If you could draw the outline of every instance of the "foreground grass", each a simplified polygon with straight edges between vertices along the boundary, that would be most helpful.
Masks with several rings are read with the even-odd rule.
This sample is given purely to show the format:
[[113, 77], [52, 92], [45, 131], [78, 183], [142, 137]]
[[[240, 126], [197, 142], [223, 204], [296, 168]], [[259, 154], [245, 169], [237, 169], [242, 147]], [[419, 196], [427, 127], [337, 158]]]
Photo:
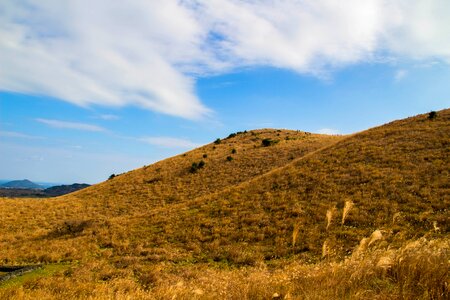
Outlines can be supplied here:
[[[450, 296], [448, 283], [449, 275], [450, 244], [448, 240], [431, 240], [422, 239], [409, 243], [398, 249], [390, 249], [380, 245], [357, 252], [340, 263], [326, 259], [316, 264], [306, 264], [295, 261], [280, 261], [277, 267], [270, 266], [261, 261], [257, 266], [240, 268], [227, 268], [203, 264], [188, 264], [184, 265], [162, 264], [150, 265], [135, 261], [127, 265], [115, 266], [104, 260], [91, 261], [63, 272], [56, 272], [49, 267], [40, 272], [36, 271], [20, 281], [16, 281], [0, 288], [0, 299], [7, 299], [180, 299], [352, 299], [446, 299]], [[65, 267], [57, 266], [56, 271]]]

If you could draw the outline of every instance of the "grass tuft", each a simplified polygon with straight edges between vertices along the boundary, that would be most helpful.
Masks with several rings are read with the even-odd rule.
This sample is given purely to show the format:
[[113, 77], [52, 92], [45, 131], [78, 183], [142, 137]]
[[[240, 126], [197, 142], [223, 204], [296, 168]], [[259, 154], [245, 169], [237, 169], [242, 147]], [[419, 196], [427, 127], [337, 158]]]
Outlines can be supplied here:
[[344, 207], [343, 212], [341, 224], [344, 225], [346, 219], [348, 215], [352, 208], [353, 208], [354, 204], [351, 200], [347, 200]]

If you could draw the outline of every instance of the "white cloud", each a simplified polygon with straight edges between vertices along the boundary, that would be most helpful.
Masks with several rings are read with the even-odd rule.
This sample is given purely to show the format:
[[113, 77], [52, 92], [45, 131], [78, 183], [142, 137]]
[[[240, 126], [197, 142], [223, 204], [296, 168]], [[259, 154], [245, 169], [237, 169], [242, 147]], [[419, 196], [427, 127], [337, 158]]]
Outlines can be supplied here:
[[450, 21], [449, 17], [450, 11], [450, 1], [444, 0], [417, 0], [413, 1], [407, 0], [399, 0], [392, 2], [388, 2], [386, 11], [390, 14], [386, 16], [386, 29], [383, 37], [386, 43], [385, 47], [394, 53], [414, 59], [424, 59], [435, 58], [443, 60], [450, 64]]
[[206, 14], [209, 18], [209, 26], [224, 39], [218, 43], [219, 47], [233, 64], [250, 65], [268, 65], [295, 70], [301, 72], [314, 72], [323, 65], [336, 65], [355, 62], [369, 57], [376, 46], [377, 36], [381, 27], [379, 14], [381, 13], [376, 1], [347, 1], [346, 5], [342, 5], [342, 1], [248, 1], [244, 2], [236, 1], [215, 0], [204, 1]]
[[109, 1], [105, 0], [89, 1], [78, 0], [58, 1], [33, 0], [23, 1], [8, 0], [0, 2], [0, 90], [51, 96], [82, 106], [95, 104], [109, 106], [137, 105], [157, 112], [192, 119], [197, 119], [210, 115], [211, 111], [202, 104], [195, 92], [196, 77], [222, 73], [248, 66], [270, 66], [289, 69], [299, 72], [319, 75], [334, 68], [371, 60], [380, 61], [380, 56], [387, 56], [391, 59], [441, 60], [450, 64], [450, 0], [346, 0], [259, 0], [221, 0]]
[[395, 81], [400, 81], [405, 78], [406, 75], [407, 77], [408, 72], [407, 70], [401, 69], [399, 70], [397, 70], [394, 76]]
[[116, 115], [108, 114], [101, 114], [103, 115], [99, 115], [98, 118], [105, 120], [112, 121], [121, 119], [120, 118], [120, 117]]
[[21, 133], [20, 132], [4, 131], [0, 131], [0, 136], [5, 137], [12, 138], [16, 138], [33, 139], [43, 139], [43, 137], [30, 135]]
[[135, 1], [127, 3], [105, 1], [71, 1], [59, 2], [38, 0], [26, 3], [17, 1], [3, 1], [0, 5], [0, 22], [2, 26], [0, 30], [0, 90], [48, 95], [84, 106], [92, 104], [119, 106], [130, 104], [141, 106], [159, 112], [189, 118], [198, 118], [208, 114], [209, 110], [201, 104], [194, 92], [194, 80], [178, 70], [176, 64], [186, 61], [193, 62], [196, 57], [201, 57], [201, 48], [198, 44], [203, 30], [197, 23], [189, 11], [175, 1]]
[[168, 148], [195, 148], [201, 146], [201, 144], [195, 143], [189, 140], [185, 139], [176, 138], [168, 137], [144, 137], [137, 140], [153, 145]]
[[47, 119], [37, 118], [35, 120], [51, 127], [63, 129], [71, 129], [96, 132], [102, 132], [107, 130], [97, 125], [85, 124], [87, 123], [70, 122], [57, 120]]
[[317, 133], [321, 134], [334, 135], [341, 134], [339, 130], [335, 129], [327, 128], [323, 128], [317, 131], [319, 132]]

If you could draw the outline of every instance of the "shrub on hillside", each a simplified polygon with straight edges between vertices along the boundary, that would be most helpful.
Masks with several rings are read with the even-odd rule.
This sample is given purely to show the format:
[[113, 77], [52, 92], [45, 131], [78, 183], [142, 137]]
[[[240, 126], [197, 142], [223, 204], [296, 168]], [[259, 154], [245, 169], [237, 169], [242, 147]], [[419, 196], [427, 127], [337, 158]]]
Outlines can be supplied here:
[[278, 141], [273, 140], [269, 138], [266, 138], [262, 140], [262, 146], [266, 147], [271, 146], [277, 143]]
[[67, 220], [62, 223], [63, 224], [58, 225], [55, 229], [48, 234], [48, 237], [52, 237], [55, 238], [67, 235], [73, 236], [77, 236], [84, 232], [83, 231], [89, 227], [93, 224], [93, 220]]
[[189, 171], [191, 172], [189, 173], [196, 173], [197, 171], [205, 166], [205, 163], [202, 159], [201, 161], [197, 163], [198, 162], [193, 162], [191, 166]]
[[202, 159], [198, 164], [198, 168], [203, 168], [205, 165], [205, 163]]
[[237, 136], [238, 135], [247, 133], [246, 129], [245, 131], [237, 131], [239, 132], [229, 134], [229, 136], [225, 139], [229, 139]]
[[197, 162], [193, 162], [191, 166], [189, 171], [191, 172], [189, 173], [193, 173], [197, 172], [198, 168], [198, 166]]

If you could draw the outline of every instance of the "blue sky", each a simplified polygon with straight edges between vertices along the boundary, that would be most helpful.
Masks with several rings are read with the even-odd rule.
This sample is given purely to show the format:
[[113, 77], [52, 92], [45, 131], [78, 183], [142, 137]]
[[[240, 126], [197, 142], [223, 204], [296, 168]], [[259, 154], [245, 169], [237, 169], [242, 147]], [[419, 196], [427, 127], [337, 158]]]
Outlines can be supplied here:
[[123, 4], [98, 1], [88, 6], [82, 1], [4, 1], [0, 6], [0, 119], [0, 179], [21, 179], [65, 183], [81, 182], [94, 183], [105, 180], [110, 174], [124, 172], [188, 150], [233, 132], [261, 128], [285, 128], [324, 133], [354, 133], [392, 120], [450, 107], [450, 25], [448, 20], [450, 5], [445, 1], [386, 1], [235, 1], [231, 0], [197, 1], [136, 1]]

